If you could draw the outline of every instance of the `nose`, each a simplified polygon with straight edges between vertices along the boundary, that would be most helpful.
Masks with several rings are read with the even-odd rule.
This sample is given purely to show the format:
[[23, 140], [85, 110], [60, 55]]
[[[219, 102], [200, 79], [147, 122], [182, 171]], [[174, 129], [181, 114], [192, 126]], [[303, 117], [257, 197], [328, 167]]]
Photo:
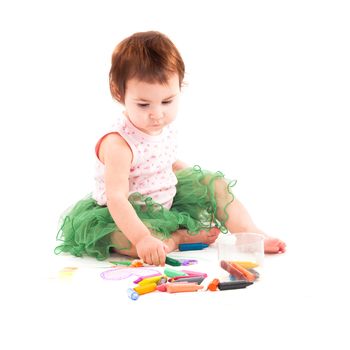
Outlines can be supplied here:
[[162, 107], [154, 107], [150, 112], [149, 116], [151, 120], [157, 121], [163, 118], [163, 112], [161, 108]]

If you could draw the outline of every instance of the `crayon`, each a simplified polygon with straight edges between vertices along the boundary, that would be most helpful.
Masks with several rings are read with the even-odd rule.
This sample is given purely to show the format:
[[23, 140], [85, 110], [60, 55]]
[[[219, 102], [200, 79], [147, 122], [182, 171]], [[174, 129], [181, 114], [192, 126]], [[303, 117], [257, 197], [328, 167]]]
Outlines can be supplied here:
[[195, 283], [169, 283], [165, 286], [167, 287], [167, 292], [169, 293], [188, 292], [198, 291], [198, 290], [203, 288], [204, 287]]
[[181, 263], [181, 265], [186, 266], [196, 264], [198, 263], [198, 260], [192, 259], [178, 259]]
[[166, 276], [162, 276], [160, 280], [157, 282], [156, 281], [157, 285], [157, 286], [162, 285], [168, 282], [166, 281], [168, 280]]
[[134, 260], [133, 260], [130, 266], [133, 267], [143, 267], [144, 265], [144, 263], [140, 260], [136, 260], [138, 259]]
[[207, 277], [207, 274], [203, 272], [188, 270], [180, 270], [190, 276], [200, 276]]
[[178, 260], [167, 256], [165, 262], [167, 264], [173, 266], [180, 266], [182, 265], [180, 261]]
[[143, 286], [148, 284], [150, 283], [154, 283], [158, 284], [156, 283], [164, 276], [160, 275], [159, 276], [155, 276], [142, 279], [139, 283], [138, 281], [138, 285], [140, 286]]
[[225, 290], [238, 289], [245, 288], [250, 285], [254, 283], [244, 280], [236, 280], [238, 281], [221, 282], [218, 284], [218, 288], [221, 290]]
[[127, 291], [128, 297], [132, 300], [137, 300], [139, 298], [139, 294], [134, 290], [132, 288], [128, 288]]
[[117, 265], [129, 266], [133, 263], [130, 261], [108, 261], [112, 264]]
[[184, 279], [193, 278], [201, 278], [205, 279], [207, 276], [207, 274], [197, 274], [199, 275], [187, 274], [189, 275], [179, 276], [175, 276], [170, 280], [173, 281], [180, 281]]
[[207, 290], [214, 291], [216, 291], [219, 283], [221, 283], [218, 281], [220, 280], [216, 278], [212, 280], [209, 284], [207, 288]]
[[164, 284], [158, 285], [157, 285], [156, 289], [161, 292], [165, 292], [167, 291], [167, 287], [165, 283]]
[[157, 286], [156, 283], [152, 282], [154, 283], [149, 283], [145, 285], [141, 286], [139, 286], [139, 285], [133, 288], [134, 290], [135, 291], [140, 295], [148, 293], [155, 291]]
[[187, 276], [187, 273], [180, 271], [168, 268], [165, 268], [164, 270], [164, 274], [169, 277], [182, 276]]
[[248, 271], [249, 271], [255, 275], [255, 276], [257, 280], [260, 276], [259, 272], [258, 272], [254, 269], [253, 268], [249, 268]]
[[225, 270], [231, 275], [235, 277], [239, 280], [246, 280], [246, 278], [244, 274], [242, 272], [235, 268], [228, 262], [224, 260], [223, 259], [220, 263], [220, 266]]
[[177, 279], [173, 281], [174, 283], [189, 282], [193, 282], [199, 284], [201, 284], [205, 277], [201, 276], [194, 276], [192, 277], [186, 277]]
[[157, 276], [161, 276], [161, 273], [158, 272], [156, 273], [144, 276], [141, 276], [137, 278], [137, 279], [132, 282], [136, 284], [137, 284], [144, 279]]
[[250, 282], [254, 282], [256, 279], [256, 275], [255, 275], [248, 270], [238, 264], [231, 262], [227, 263], [232, 267], [234, 268], [243, 274], [246, 280], [248, 280]]
[[189, 243], [179, 244], [178, 250], [179, 249], [180, 251], [197, 250], [201, 250], [208, 247], [209, 245], [204, 243], [198, 242], [196, 243]]
[[[232, 261], [237, 264], [238, 264], [243, 267], [247, 269], [254, 268], [259, 266], [258, 264], [250, 261]], [[230, 260], [229, 262], [231, 262]]]

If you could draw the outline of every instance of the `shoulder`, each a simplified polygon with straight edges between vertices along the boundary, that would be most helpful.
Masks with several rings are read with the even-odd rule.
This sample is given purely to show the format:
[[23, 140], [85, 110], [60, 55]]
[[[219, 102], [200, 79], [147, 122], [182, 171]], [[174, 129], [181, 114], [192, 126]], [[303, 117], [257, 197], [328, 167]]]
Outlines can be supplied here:
[[111, 132], [103, 137], [100, 144], [98, 156], [101, 162], [105, 164], [105, 162], [111, 159], [116, 159], [121, 158], [128, 159], [132, 160], [132, 152], [128, 144], [124, 138], [117, 132]]

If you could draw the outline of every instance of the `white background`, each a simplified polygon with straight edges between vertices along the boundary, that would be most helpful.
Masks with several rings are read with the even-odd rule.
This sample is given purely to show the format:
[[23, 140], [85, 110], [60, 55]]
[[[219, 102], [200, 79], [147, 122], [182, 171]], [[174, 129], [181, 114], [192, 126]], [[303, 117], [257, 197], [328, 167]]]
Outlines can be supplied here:
[[[350, 13], [347, 1], [216, 1], [2, 1], [0, 7], [1, 59], [0, 70], [0, 92], [2, 185], [4, 252], [5, 263], [23, 259], [39, 268], [43, 263], [42, 256], [49, 256], [54, 245], [58, 217], [65, 208], [91, 191], [93, 185], [94, 145], [104, 127], [110, 124], [120, 109], [109, 94], [108, 79], [111, 52], [119, 41], [137, 31], [158, 30], [168, 35], [181, 52], [186, 65], [186, 81], [178, 120], [181, 138], [180, 156], [184, 161], [214, 170], [221, 170], [230, 178], [237, 179], [236, 194], [247, 207], [256, 223], [265, 231], [286, 241], [291, 255], [293, 251], [296, 257], [308, 253], [307, 267], [314, 271], [327, 263], [329, 270], [322, 277], [339, 282], [330, 272], [344, 266], [338, 261], [345, 261], [349, 231], [349, 163], [350, 69]], [[275, 304], [266, 319], [277, 316]], [[348, 300], [341, 304], [348, 308]]]

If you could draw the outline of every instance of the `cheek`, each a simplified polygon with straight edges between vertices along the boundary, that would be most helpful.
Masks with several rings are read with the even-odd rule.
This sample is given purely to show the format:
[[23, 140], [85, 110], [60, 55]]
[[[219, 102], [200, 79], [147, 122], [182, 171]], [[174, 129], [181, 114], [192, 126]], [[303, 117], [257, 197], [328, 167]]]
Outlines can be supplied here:
[[173, 104], [175, 105], [171, 105], [168, 110], [168, 115], [172, 117], [173, 119], [176, 115], [178, 110], [178, 104]]
[[134, 107], [129, 110], [129, 115], [133, 116], [131, 118], [140, 123], [140, 122], [142, 123], [146, 118], [146, 112], [136, 107]]

